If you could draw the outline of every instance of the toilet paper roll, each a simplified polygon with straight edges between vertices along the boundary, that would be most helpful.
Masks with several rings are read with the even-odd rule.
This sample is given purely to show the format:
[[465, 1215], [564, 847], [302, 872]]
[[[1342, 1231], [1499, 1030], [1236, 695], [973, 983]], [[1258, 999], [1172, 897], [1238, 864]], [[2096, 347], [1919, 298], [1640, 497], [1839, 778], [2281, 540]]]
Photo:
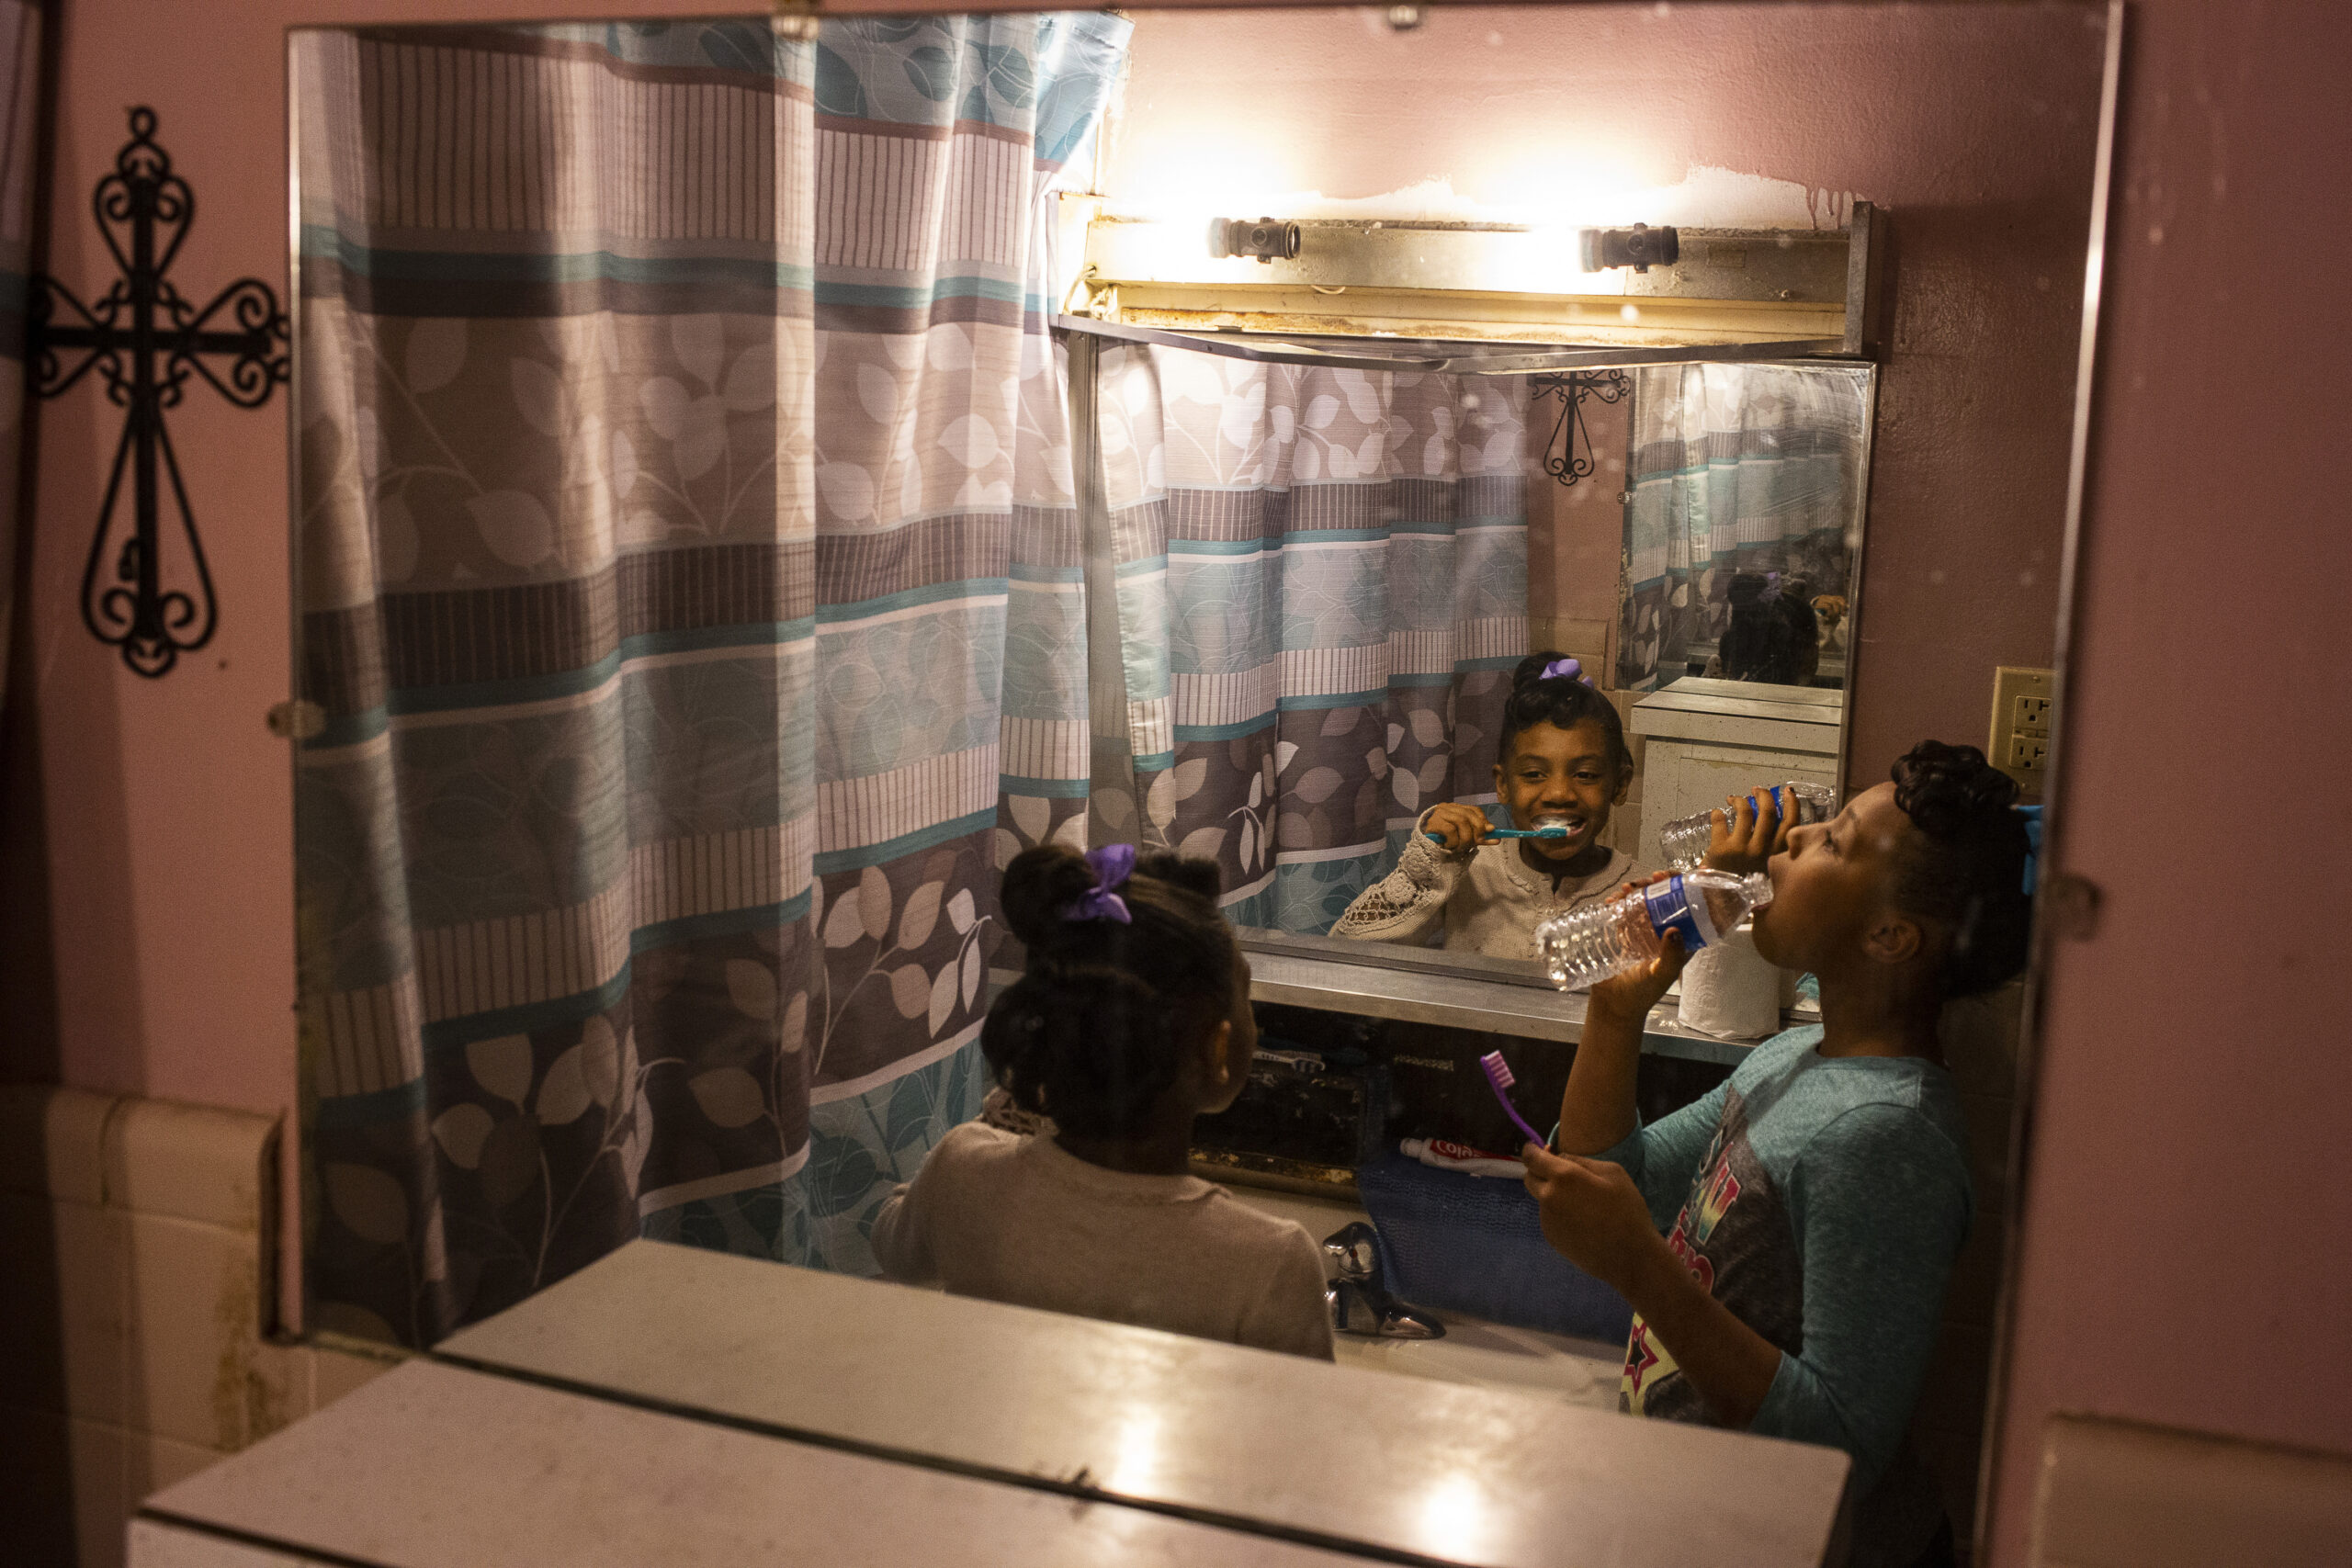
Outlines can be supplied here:
[[1781, 971], [1757, 953], [1751, 931], [1742, 929], [1695, 954], [1680, 976], [1679, 1021], [1686, 1026], [1725, 1038], [1756, 1039], [1776, 1032], [1781, 1022]]

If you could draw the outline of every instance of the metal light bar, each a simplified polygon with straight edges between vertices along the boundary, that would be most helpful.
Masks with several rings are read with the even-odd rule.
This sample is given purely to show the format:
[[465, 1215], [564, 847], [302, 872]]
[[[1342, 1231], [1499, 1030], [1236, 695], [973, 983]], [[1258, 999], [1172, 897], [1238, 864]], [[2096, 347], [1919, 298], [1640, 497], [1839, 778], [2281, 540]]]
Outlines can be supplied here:
[[1300, 336], [1383, 336], [1629, 351], [1588, 364], [1642, 363], [1658, 353], [1765, 347], [1762, 357], [1868, 352], [1878, 214], [1860, 202], [1848, 227], [1832, 231], [1681, 229], [1676, 260], [1636, 271], [1628, 265], [1585, 272], [1579, 231], [1486, 224], [1299, 220], [1295, 255], [1212, 257], [1197, 226], [1097, 216], [1085, 226], [1085, 264], [1069, 313], [1136, 327]]

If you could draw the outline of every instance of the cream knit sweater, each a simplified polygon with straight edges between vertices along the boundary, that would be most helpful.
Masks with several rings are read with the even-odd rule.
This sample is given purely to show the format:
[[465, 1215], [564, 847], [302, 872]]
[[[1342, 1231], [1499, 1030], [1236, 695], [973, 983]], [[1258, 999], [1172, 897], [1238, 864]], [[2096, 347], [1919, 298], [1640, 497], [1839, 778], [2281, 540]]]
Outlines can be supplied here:
[[[1416, 825], [1396, 869], [1358, 897], [1331, 929], [1332, 936], [1472, 952], [1494, 957], [1535, 961], [1534, 931], [1546, 919], [1612, 894], [1623, 883], [1649, 875], [1649, 870], [1621, 851], [1612, 852], [1607, 864], [1589, 876], [1557, 880], [1527, 865], [1518, 840], [1482, 844], [1466, 852], [1449, 852], [1424, 835], [1426, 814]], [[1431, 940], [1442, 928], [1442, 942]]]

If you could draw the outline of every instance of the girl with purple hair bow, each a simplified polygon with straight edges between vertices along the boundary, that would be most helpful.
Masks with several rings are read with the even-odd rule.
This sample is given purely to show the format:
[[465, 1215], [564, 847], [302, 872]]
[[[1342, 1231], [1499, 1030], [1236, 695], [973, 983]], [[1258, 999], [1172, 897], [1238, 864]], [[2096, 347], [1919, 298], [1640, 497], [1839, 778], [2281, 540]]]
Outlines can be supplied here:
[[1189, 1170], [1194, 1119], [1230, 1108], [1249, 1077], [1256, 1040], [1247, 964], [1216, 905], [1221, 878], [1215, 863], [1112, 844], [1084, 853], [1049, 843], [1016, 855], [1005, 872], [1000, 898], [1006, 925], [1027, 950], [1025, 973], [991, 1005], [979, 1042], [999, 1085], [980, 1120], [952, 1129], [878, 1212], [870, 1240], [886, 1275], [907, 1281], [940, 1281], [950, 1292], [1330, 1359], [1333, 1343], [1318, 1246], [1302, 1226], [1249, 1206]]
[[1508, 815], [1512, 829], [1500, 832], [1478, 799], [1455, 799], [1430, 806], [1418, 818], [1394, 870], [1354, 899], [1332, 928], [1332, 936], [1476, 952], [1489, 956], [1534, 960], [1533, 931], [1544, 919], [1614, 892], [1623, 884], [1646, 875], [1645, 868], [1605, 840], [1612, 812], [1629, 792], [1634, 772], [1618, 710], [1571, 657], [1547, 650], [1521, 660], [1503, 712], [1493, 796]]

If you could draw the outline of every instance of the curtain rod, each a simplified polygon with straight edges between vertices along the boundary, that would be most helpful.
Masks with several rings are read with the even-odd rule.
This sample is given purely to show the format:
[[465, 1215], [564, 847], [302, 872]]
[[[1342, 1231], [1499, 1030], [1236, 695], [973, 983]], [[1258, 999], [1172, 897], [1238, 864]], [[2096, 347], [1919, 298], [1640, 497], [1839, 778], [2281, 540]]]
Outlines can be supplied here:
[[[1843, 340], [1833, 338], [1763, 343], [1645, 348], [1597, 348], [1517, 347], [1510, 353], [1388, 355], [1324, 351], [1308, 344], [1217, 332], [1193, 333], [1057, 314], [1048, 319], [1053, 330], [1129, 343], [1153, 344], [1262, 363], [1385, 371], [1416, 370], [1454, 374], [1526, 376], [1563, 370], [1674, 364], [1802, 359], [1856, 364], [1869, 361], [1845, 353]], [[1333, 342], [1355, 345], [1385, 341], [1363, 336], [1334, 337]], [[1415, 339], [1409, 342], [1435, 348], [1433, 340]]]

